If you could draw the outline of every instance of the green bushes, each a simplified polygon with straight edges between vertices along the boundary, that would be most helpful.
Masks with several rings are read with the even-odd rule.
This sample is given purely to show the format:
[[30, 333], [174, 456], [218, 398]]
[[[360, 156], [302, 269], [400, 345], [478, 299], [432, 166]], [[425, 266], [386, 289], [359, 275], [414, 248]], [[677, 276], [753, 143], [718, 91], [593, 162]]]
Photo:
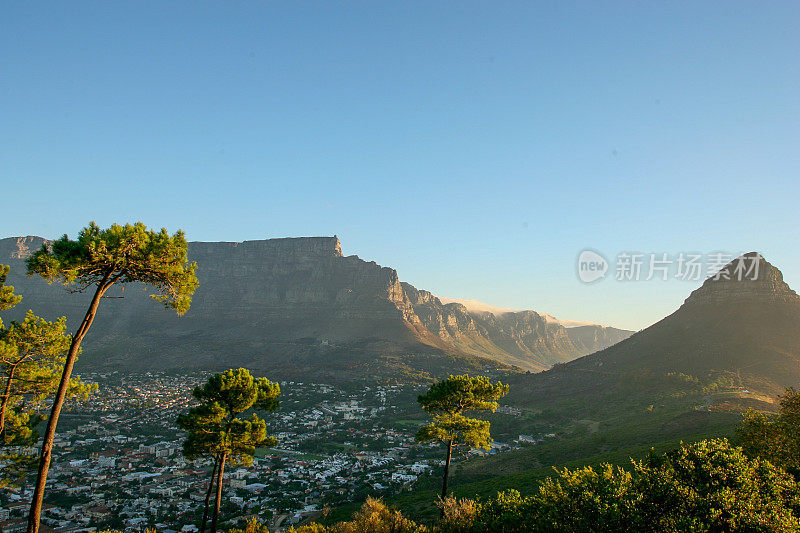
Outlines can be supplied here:
[[514, 490], [503, 492], [486, 501], [448, 498], [438, 503], [444, 514], [439, 523], [428, 529], [411, 521], [379, 500], [369, 499], [350, 521], [327, 527], [315, 525], [297, 529], [296, 533], [432, 533], [635, 532], [651, 533], [718, 532], [800, 532], [800, 488], [794, 478], [765, 460], [746, 456], [742, 450], [722, 438], [683, 446], [666, 454], [654, 455], [627, 468], [604, 465], [573, 470], [564, 469], [542, 483], [533, 495], [524, 497]]
[[465, 520], [464, 504], [447, 503], [441, 531], [521, 533], [526, 532], [589, 532], [593, 531], [638, 532], [779, 532], [800, 531], [800, 489], [792, 477], [764, 460], [747, 458], [740, 448], [733, 447], [725, 440], [710, 440], [683, 447], [663, 455], [653, 455], [643, 462], [633, 462], [631, 470], [603, 465], [596, 469], [589, 467], [571, 471], [565, 469], [543, 483], [536, 494], [524, 498], [514, 490], [500, 493], [489, 501], [479, 503], [471, 521]]
[[730, 446], [726, 440], [710, 440], [679, 448], [662, 456], [653, 456], [641, 463], [635, 465], [636, 490], [641, 500], [637, 508], [642, 519], [650, 521], [656, 531], [754, 531], [767, 532], [800, 531], [800, 489], [794, 478], [764, 459], [747, 457], [741, 448]]
[[780, 399], [780, 409], [778, 415], [772, 415], [750, 410], [744, 415], [743, 423], [737, 428], [737, 433], [743, 445], [744, 450], [748, 455], [762, 457], [800, 478], [800, 392], [790, 387]]

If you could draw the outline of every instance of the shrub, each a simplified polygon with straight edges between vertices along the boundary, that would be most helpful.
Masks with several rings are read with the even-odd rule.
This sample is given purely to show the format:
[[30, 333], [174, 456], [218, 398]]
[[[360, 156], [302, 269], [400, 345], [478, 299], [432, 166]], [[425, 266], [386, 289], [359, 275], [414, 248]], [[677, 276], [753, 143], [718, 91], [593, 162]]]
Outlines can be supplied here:
[[335, 524], [329, 528], [330, 533], [422, 533], [427, 529], [404, 517], [399, 511], [387, 507], [382, 500], [370, 497], [354, 515], [351, 521]]
[[437, 533], [460, 533], [472, 530], [475, 525], [479, 510], [479, 504], [473, 500], [465, 498], [459, 499], [449, 496], [443, 500], [441, 499], [437, 502], [437, 506], [442, 510], [443, 515], [436, 529]]
[[634, 463], [636, 488], [641, 500], [637, 507], [638, 517], [656, 531], [724, 531], [771, 532], [800, 531], [800, 489], [794, 479], [784, 471], [759, 458], [748, 458], [741, 448], [730, 445], [726, 439], [715, 439], [684, 446], [660, 456], [653, 455], [642, 463]]
[[268, 528], [259, 521], [257, 517], [253, 516], [246, 523], [243, 529], [230, 529], [227, 533], [269, 533]]
[[683, 446], [664, 455], [652, 455], [643, 462], [634, 462], [631, 471], [609, 465], [559, 471], [557, 476], [544, 481], [535, 495], [524, 497], [514, 490], [500, 493], [492, 499], [479, 505], [477, 514], [471, 525], [461, 524], [464, 529], [448, 528], [447, 533], [461, 531], [510, 533], [536, 532], [592, 532], [596, 531], [635, 532], [800, 532], [800, 487], [790, 475], [764, 460], [748, 458], [741, 448], [733, 447], [724, 438]]
[[327, 533], [328, 529], [321, 525], [317, 523], [312, 523], [307, 525], [301, 526], [297, 528], [291, 527], [287, 531], [287, 533]]
[[800, 478], [800, 393], [790, 387], [781, 398], [779, 415], [769, 415], [752, 410], [745, 413], [742, 423], [737, 429], [738, 436], [742, 442], [745, 452], [749, 455], [763, 458]]

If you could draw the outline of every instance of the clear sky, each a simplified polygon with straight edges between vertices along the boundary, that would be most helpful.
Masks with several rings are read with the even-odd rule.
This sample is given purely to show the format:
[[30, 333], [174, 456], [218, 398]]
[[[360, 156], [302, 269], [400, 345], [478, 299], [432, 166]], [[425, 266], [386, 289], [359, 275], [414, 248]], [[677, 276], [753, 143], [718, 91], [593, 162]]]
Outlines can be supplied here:
[[3, 187], [0, 236], [74, 234], [92, 219], [101, 224], [140, 220], [154, 227], [183, 228], [191, 240], [242, 240], [289, 236], [339, 235], [344, 251], [397, 269], [400, 278], [437, 294], [639, 329], [672, 312], [700, 281], [579, 282], [575, 262], [582, 249], [593, 248], [612, 260], [623, 250], [650, 253], [761, 251], [799, 290], [800, 115], [800, 2], [408, 2], [7, 2], [0, 16], [0, 178]]

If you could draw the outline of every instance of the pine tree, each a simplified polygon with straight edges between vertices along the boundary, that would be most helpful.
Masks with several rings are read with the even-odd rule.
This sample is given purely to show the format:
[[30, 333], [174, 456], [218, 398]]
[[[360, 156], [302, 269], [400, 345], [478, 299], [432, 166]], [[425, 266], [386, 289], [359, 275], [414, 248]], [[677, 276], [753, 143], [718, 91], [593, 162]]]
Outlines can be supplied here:
[[[22, 297], [14, 293], [14, 287], [5, 285], [5, 284], [10, 267], [6, 265], [0, 265], [0, 311], [7, 310], [12, 308], [21, 301]], [[0, 326], [2, 326], [2, 320], [0, 320]]]
[[[0, 320], [0, 447], [32, 446], [38, 438], [36, 427], [43, 418], [39, 413], [46, 399], [54, 394], [57, 388], [66, 353], [72, 338], [65, 333], [65, 318], [50, 322], [37, 316], [29, 309], [23, 322], [11, 322], [7, 328]], [[24, 476], [31, 465], [33, 457], [14, 451], [0, 454], [0, 458], [5, 464], [0, 481], [0, 486], [11, 484]], [[13, 293], [13, 288], [4, 284], [9, 267], [0, 265], [0, 310], [11, 309], [22, 297]], [[67, 393], [68, 397], [80, 396], [86, 398], [97, 386], [82, 383], [79, 378], [71, 378]]]
[[187, 244], [183, 231], [170, 235], [165, 228], [158, 232], [149, 229], [142, 223], [121, 225], [115, 224], [104, 230], [93, 223], [81, 230], [76, 240], [69, 239], [66, 235], [36, 252], [27, 259], [28, 275], [38, 275], [50, 282], [56, 281], [72, 287], [73, 292], [93, 291], [93, 296], [87, 312], [73, 337], [64, 363], [60, 381], [48, 421], [40, 454], [38, 474], [28, 519], [28, 533], [38, 533], [44, 492], [58, 419], [69, 388], [71, 373], [83, 339], [91, 326], [103, 296], [114, 284], [142, 283], [155, 289], [154, 298], [181, 315], [189, 309], [191, 298], [198, 284], [195, 273], [196, 265], [187, 260]]
[[422, 427], [416, 436], [419, 442], [438, 441], [446, 444], [447, 448], [442, 488], [441, 498], [445, 499], [447, 495], [448, 476], [454, 446], [489, 449], [491, 445], [490, 426], [489, 421], [465, 417], [464, 412], [481, 410], [494, 412], [498, 406], [498, 400], [508, 393], [509, 387], [499, 382], [493, 384], [487, 377], [462, 375], [451, 377], [433, 384], [425, 395], [419, 396], [418, 401], [424, 411], [433, 417], [432, 422]]
[[272, 446], [278, 441], [266, 435], [266, 422], [253, 412], [247, 420], [240, 416], [252, 409], [275, 411], [279, 405], [280, 386], [264, 378], [254, 378], [247, 369], [239, 368], [212, 375], [204, 386], [195, 388], [193, 395], [200, 403], [178, 418], [178, 425], [189, 433], [184, 443], [183, 453], [187, 458], [214, 457], [214, 465], [207, 494], [201, 531], [205, 532], [210, 494], [216, 480], [216, 493], [214, 511], [211, 524], [212, 533], [216, 532], [221, 502], [225, 466], [228, 461], [247, 465], [251, 463], [257, 447]]

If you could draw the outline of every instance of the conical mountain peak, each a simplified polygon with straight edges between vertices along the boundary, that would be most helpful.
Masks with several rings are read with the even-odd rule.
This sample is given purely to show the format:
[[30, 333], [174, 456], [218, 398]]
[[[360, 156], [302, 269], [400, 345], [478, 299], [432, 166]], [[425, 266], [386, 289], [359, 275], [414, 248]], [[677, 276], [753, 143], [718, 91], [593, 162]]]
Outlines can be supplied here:
[[783, 280], [783, 276], [780, 270], [772, 265], [757, 252], [749, 252], [734, 259], [717, 271], [717, 273], [707, 278], [701, 287], [692, 292], [686, 300], [684, 305], [750, 302], [766, 302], [800, 303], [800, 297]]
[[575, 360], [535, 377], [522, 378], [530, 384], [517, 388], [530, 397], [549, 398], [575, 394], [580, 389], [590, 394], [611, 389], [626, 381], [627, 376], [662, 375], [679, 372], [703, 380], [715, 379], [719, 376], [733, 377], [742, 389], [757, 390], [770, 395], [780, 394], [786, 386], [795, 386], [800, 380], [800, 297], [784, 282], [781, 272], [759, 254], [752, 252], [731, 260], [721, 261], [721, 267], [688, 297], [680, 308], [657, 323], [606, 349]]

